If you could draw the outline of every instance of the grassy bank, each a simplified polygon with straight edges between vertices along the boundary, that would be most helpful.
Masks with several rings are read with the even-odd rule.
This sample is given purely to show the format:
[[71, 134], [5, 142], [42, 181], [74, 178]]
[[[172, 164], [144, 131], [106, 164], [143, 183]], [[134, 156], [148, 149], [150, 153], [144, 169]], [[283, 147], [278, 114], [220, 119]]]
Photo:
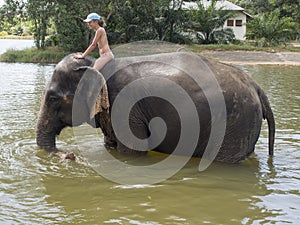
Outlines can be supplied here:
[[33, 36], [24, 36], [10, 35], [6, 35], [4, 36], [0, 36], [0, 39], [8, 39], [23, 40], [32, 40], [34, 39]]
[[[44, 50], [40, 50], [33, 48], [22, 50], [9, 50], [1, 55], [0, 56], [0, 62], [12, 62], [35, 63], [57, 63], [66, 55], [70, 53], [62, 50], [62, 49], [55, 47], [50, 47]], [[275, 48], [258, 47], [247, 45], [198, 45], [195, 44], [191, 45], [175, 45], [179, 48], [182, 47], [192, 52], [199, 53], [206, 51], [254, 51], [277, 52], [281, 52], [285, 51], [294, 52], [300, 52], [300, 47], [288, 46], [275, 47]], [[156, 45], [151, 47], [151, 51], [153, 52], [153, 48], [162, 49], [166, 47], [161, 48], [161, 46]], [[114, 48], [118, 49], [121, 46], [115, 45], [117, 46], [112, 46], [112, 50]], [[125, 53], [131, 49], [126, 48]], [[97, 57], [98, 54], [93, 54], [91, 55]], [[118, 57], [118, 55], [115, 56]]]
[[235, 45], [231, 44], [223, 45], [202, 45], [192, 44], [194, 45], [190, 45], [186, 46], [187, 49], [193, 52], [198, 53], [204, 51], [255, 51], [274, 52], [282, 52], [286, 51], [291, 52], [300, 52], [300, 47], [295, 47], [291, 45], [286, 46], [270, 47], [259, 47], [251, 45]]
[[48, 48], [44, 50], [39, 50], [35, 48], [33, 48], [22, 50], [9, 50], [1, 55], [0, 57], [0, 61], [3, 62], [12, 62], [33, 63], [58, 63], [64, 56], [68, 54], [68, 52], [66, 52], [58, 48], [55, 48], [51, 47], [53, 48]]

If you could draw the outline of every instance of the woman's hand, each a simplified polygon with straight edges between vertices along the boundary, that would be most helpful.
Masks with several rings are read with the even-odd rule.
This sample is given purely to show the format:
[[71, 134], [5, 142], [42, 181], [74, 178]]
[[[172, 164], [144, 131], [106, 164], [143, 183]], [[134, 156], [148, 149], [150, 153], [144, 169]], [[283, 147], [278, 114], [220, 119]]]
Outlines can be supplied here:
[[76, 53], [74, 56], [74, 58], [79, 59], [84, 59], [84, 58], [83, 54], [79, 53]]

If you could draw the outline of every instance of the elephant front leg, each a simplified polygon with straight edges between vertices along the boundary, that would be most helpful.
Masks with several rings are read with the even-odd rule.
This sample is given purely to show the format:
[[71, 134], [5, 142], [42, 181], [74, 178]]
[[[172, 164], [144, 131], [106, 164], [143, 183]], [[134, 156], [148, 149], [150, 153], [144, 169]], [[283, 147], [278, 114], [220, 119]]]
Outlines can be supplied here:
[[117, 143], [115, 139], [116, 138], [112, 138], [108, 136], [104, 136], [104, 142], [106, 147], [109, 148], [115, 148], [117, 147]]

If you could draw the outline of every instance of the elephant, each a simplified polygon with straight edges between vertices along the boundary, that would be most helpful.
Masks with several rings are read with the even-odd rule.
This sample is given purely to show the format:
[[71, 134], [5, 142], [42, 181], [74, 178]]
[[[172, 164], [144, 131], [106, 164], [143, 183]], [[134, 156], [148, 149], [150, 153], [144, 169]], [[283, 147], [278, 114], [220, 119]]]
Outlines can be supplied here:
[[[267, 119], [269, 132], [269, 156], [273, 155], [275, 131], [275, 121], [269, 101], [265, 93], [259, 85], [239, 68], [188, 52], [170, 52], [150, 55], [118, 58], [114, 59], [108, 63], [99, 72], [92, 68], [95, 61], [91, 56], [83, 59], [75, 59], [73, 54], [66, 55], [55, 67], [52, 77], [43, 94], [37, 123], [36, 136], [37, 145], [44, 149], [52, 151], [56, 151], [56, 138], [63, 128], [82, 125], [80, 124], [87, 123], [96, 128], [100, 128], [104, 136], [105, 145], [127, 155], [144, 155], [150, 150], [169, 154], [188, 155], [194, 157], [204, 157], [205, 151], [211, 151], [208, 145], [214, 146], [215, 142], [210, 140], [213, 133], [219, 130], [212, 127], [223, 123], [224, 134], [220, 140], [220, 144], [213, 158], [214, 161], [230, 163], [238, 163], [250, 156], [254, 151], [256, 142], [259, 138], [263, 119]], [[177, 146], [183, 133], [183, 120], [189, 124], [185, 131], [187, 140], [192, 136], [196, 138], [191, 145]], [[127, 91], [132, 90], [136, 103], [130, 103], [132, 96], [122, 91], [127, 87]], [[127, 125], [120, 128], [114, 121], [123, 119]], [[123, 109], [131, 104], [133, 104], [126, 116], [122, 115]], [[171, 103], [162, 96], [171, 97], [177, 95], [173, 99], [176, 103]], [[217, 108], [224, 101], [223, 119], [218, 116], [222, 111], [222, 107]], [[221, 96], [218, 101], [216, 88], [220, 89]], [[187, 95], [189, 99], [181, 98], [181, 92]], [[213, 74], [214, 80], [208, 79], [209, 73]], [[193, 103], [194, 107], [186, 106], [187, 102]], [[181, 112], [177, 111], [176, 107], [182, 107]], [[118, 102], [118, 109], [114, 110], [116, 103]], [[195, 81], [198, 75], [201, 81]], [[136, 144], [136, 139], [143, 142]], [[126, 136], [128, 132], [133, 135]], [[195, 112], [192, 117], [192, 109]], [[153, 124], [159, 125], [153, 128]], [[160, 95], [155, 97], [156, 92]], [[214, 116], [212, 110], [216, 111]], [[187, 74], [193, 73], [193, 76]]]

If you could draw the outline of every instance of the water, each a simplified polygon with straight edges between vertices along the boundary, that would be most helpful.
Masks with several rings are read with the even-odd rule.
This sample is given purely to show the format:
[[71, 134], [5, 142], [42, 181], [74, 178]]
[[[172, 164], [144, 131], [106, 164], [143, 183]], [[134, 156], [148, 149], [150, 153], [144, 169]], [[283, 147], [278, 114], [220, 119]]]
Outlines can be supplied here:
[[[268, 157], [268, 133], [265, 121], [262, 132], [257, 145], [254, 157], [238, 165], [215, 163], [204, 172], [197, 172], [199, 160], [194, 159], [175, 176], [160, 184], [148, 186], [129, 186], [113, 183], [98, 175], [85, 161], [78, 151], [71, 128], [64, 130], [59, 138], [58, 147], [66, 151], [75, 151], [79, 156], [78, 161], [62, 161], [35, 146], [35, 126], [42, 92], [54, 69], [54, 65], [19, 64], [0, 63], [0, 139], [0, 224], [144, 224], [279, 224], [298, 224], [300, 205], [300, 133], [299, 128], [300, 94], [299, 67], [253, 66], [240, 66], [244, 71], [255, 79], [268, 94], [277, 124], [275, 155], [271, 161]], [[148, 158], [161, 157], [154, 154]]]
[[[21, 50], [26, 48], [30, 48], [34, 46], [34, 41], [32, 40], [24, 40], [6, 39], [0, 39], [0, 54], [2, 54], [9, 49]], [[1, 6], [1, 2], [0, 4]]]

